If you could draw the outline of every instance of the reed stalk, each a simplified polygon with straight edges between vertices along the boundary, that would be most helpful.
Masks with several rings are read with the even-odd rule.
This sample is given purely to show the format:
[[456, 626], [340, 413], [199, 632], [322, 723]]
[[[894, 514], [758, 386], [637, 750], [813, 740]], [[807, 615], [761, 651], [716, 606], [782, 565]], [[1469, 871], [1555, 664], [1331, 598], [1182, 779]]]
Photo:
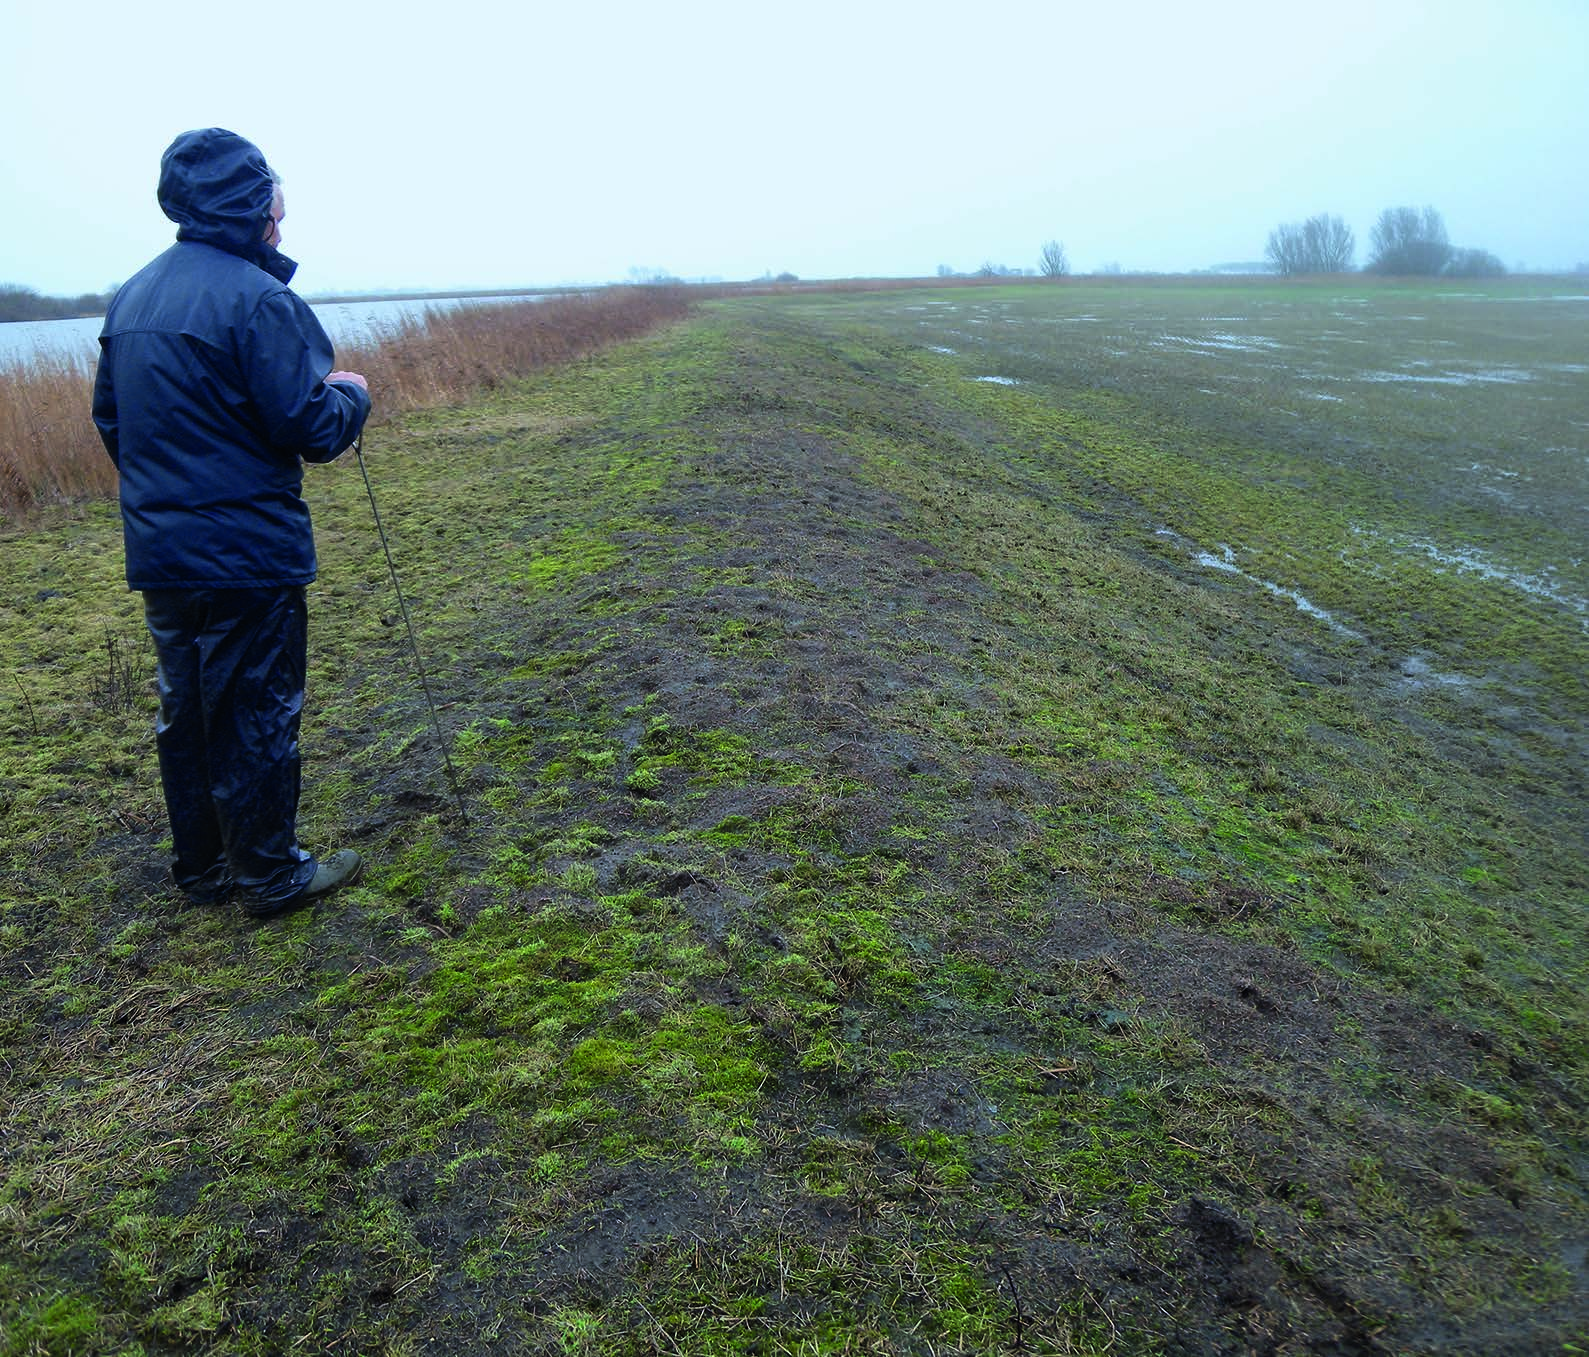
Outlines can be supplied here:
[[[338, 347], [337, 367], [365, 374], [373, 397], [375, 424], [414, 410], [457, 402], [543, 368], [571, 360], [610, 343], [631, 338], [685, 314], [691, 301], [683, 287], [618, 287], [551, 301], [469, 305], [428, 311], [423, 317], [388, 327], [368, 341]], [[87, 358], [44, 357], [0, 366], [0, 518], [21, 521], [43, 506], [115, 496], [118, 480], [90, 418], [93, 366]]]

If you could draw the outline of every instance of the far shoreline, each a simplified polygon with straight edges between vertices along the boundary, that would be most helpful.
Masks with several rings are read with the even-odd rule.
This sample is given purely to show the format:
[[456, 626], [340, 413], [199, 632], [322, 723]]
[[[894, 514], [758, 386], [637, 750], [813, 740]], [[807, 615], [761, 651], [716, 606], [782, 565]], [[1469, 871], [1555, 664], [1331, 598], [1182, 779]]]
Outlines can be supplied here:
[[358, 293], [320, 292], [303, 295], [303, 300], [312, 305], [356, 304], [378, 302], [417, 302], [480, 298], [501, 298], [508, 299], [582, 293], [613, 286], [609, 284], [542, 286], [538, 287], [492, 288], [453, 290], [389, 291]]

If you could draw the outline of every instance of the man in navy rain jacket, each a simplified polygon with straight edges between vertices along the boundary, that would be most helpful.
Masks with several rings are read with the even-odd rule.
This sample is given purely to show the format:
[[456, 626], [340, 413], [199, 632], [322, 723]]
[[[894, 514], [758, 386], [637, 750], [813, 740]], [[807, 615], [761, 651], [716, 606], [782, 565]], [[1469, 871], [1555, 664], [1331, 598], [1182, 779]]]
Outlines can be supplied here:
[[316, 575], [316, 556], [309, 511], [301, 495], [304, 461], [328, 462], [353, 444], [371, 407], [362, 375], [332, 371], [333, 346], [309, 308], [287, 286], [297, 265], [277, 250], [284, 209], [279, 180], [255, 146], [231, 132], [213, 128], [181, 134], [163, 156], [158, 196], [163, 212], [178, 224], [177, 242], [120, 288], [104, 321], [92, 416], [119, 474], [128, 584], [144, 594], [146, 621], [158, 651], [161, 707], [156, 733], [162, 784], [172, 830], [175, 884], [197, 903], [219, 903], [235, 886], [248, 913], [268, 916], [304, 903], [357, 878], [359, 854], [347, 849], [319, 862], [299, 846], [295, 829], [300, 783], [298, 736], [305, 684], [307, 627], [305, 587]]

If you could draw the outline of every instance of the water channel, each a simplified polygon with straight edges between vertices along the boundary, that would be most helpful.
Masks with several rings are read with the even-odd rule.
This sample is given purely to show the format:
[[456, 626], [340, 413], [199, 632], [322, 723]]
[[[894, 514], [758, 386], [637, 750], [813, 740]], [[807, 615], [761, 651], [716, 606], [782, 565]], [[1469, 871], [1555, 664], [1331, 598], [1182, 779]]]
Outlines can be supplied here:
[[[335, 344], [367, 340], [406, 320], [422, 318], [429, 311], [443, 311], [466, 305], [541, 301], [554, 294], [519, 294], [509, 295], [319, 303], [310, 305]], [[92, 362], [98, 353], [97, 338], [103, 323], [102, 316], [72, 319], [0, 323], [0, 368], [27, 363], [36, 358], [80, 357]]]

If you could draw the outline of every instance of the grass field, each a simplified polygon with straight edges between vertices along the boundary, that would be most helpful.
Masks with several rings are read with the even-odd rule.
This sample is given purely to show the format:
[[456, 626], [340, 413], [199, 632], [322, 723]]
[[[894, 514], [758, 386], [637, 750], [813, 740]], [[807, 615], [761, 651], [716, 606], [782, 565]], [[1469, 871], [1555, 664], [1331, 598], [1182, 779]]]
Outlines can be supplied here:
[[1470, 286], [1083, 282], [741, 299], [457, 408], [406, 415], [365, 449], [438, 693], [469, 822], [454, 812], [356, 467], [310, 469], [322, 575], [312, 591], [304, 837], [370, 853], [365, 881], [312, 911], [267, 925], [179, 906], [168, 887], [152, 740], [151, 652], [121, 573], [115, 508], [81, 505], [0, 537], [5, 853], [0, 920], [0, 1355], [44, 1353], [1567, 1353], [1589, 1350], [1589, 830], [1585, 793], [1589, 406], [1574, 289], [1533, 281]]

